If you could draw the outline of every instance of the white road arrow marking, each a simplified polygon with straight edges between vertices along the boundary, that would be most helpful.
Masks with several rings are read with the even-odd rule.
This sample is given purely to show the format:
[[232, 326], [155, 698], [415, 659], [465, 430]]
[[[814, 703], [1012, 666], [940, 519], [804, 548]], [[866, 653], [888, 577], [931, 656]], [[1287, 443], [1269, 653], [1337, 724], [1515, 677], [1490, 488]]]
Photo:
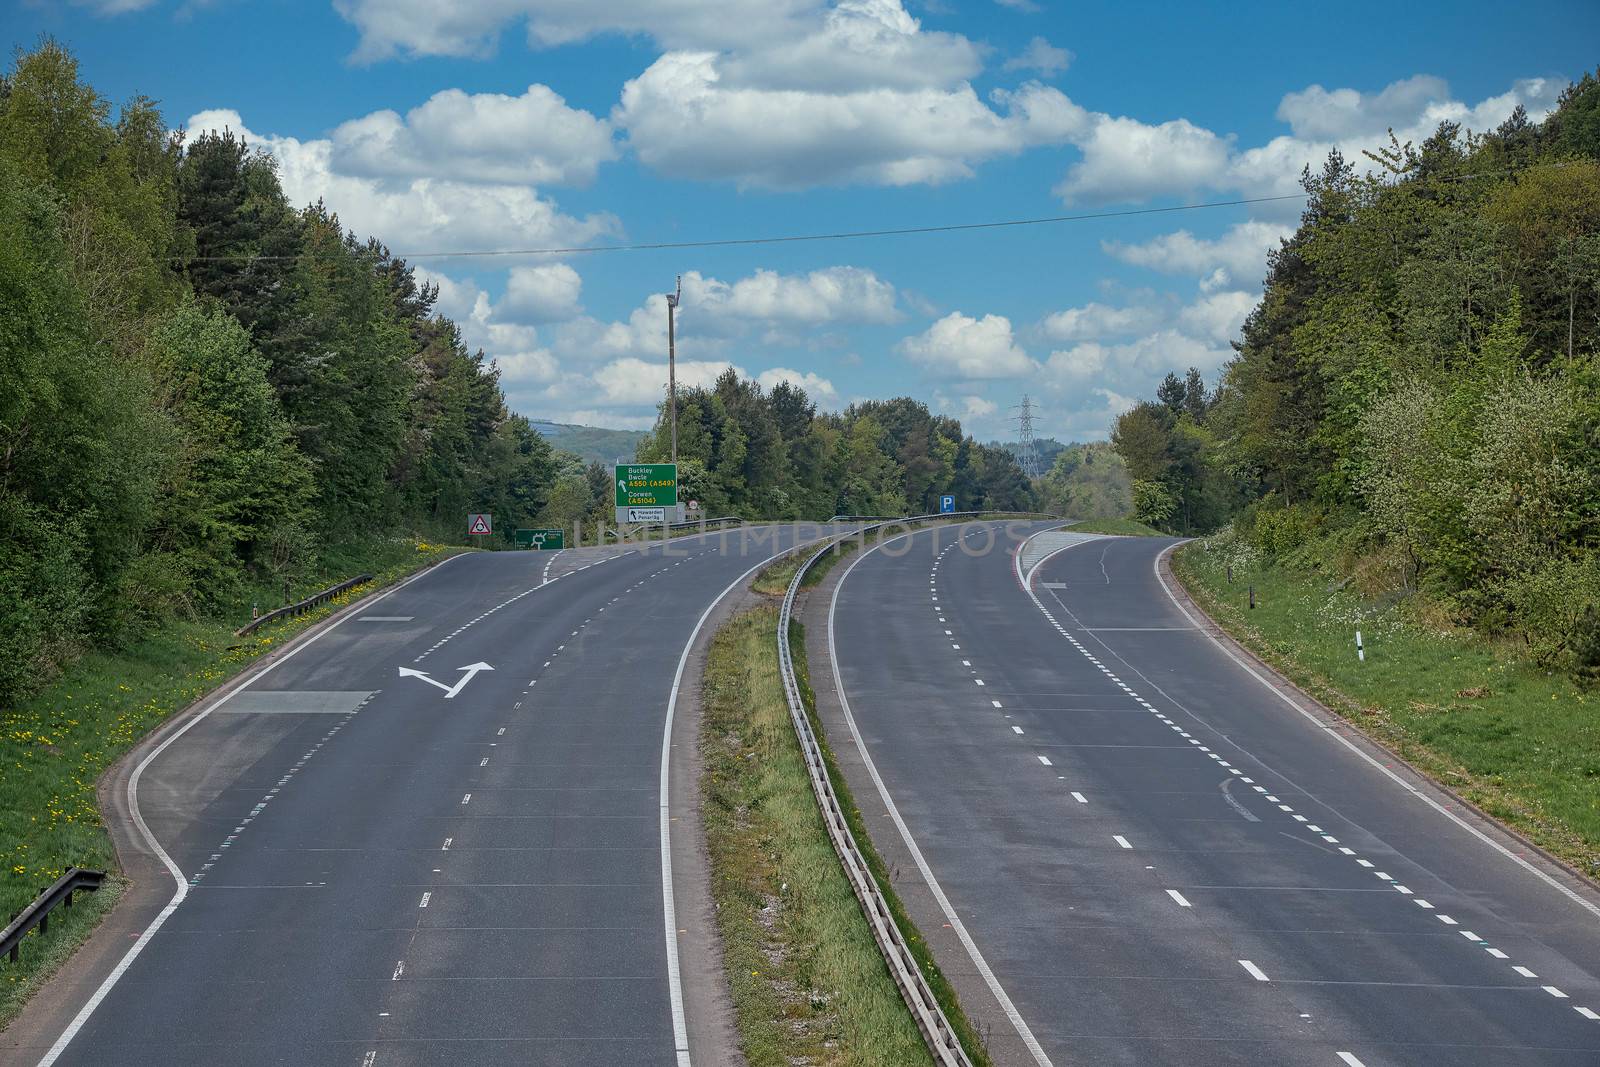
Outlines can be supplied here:
[[443, 690], [447, 699], [455, 697], [479, 671], [493, 671], [493, 667], [487, 663], [480, 662], [457, 669], [466, 672], [453, 687], [434, 679], [426, 672], [406, 667], [397, 668], [400, 677], [414, 677]]

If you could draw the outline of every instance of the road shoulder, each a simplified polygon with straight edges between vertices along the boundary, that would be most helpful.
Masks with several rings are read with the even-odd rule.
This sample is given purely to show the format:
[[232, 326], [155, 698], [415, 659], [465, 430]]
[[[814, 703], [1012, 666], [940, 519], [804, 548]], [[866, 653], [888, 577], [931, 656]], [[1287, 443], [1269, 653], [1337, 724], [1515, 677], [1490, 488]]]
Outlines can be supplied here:
[[701, 1067], [743, 1064], [710, 883], [710, 860], [707, 848], [700, 785], [704, 762], [698, 741], [703, 718], [703, 680], [709, 648], [721, 626], [736, 615], [764, 601], [745, 584], [715, 607], [690, 648], [672, 731], [669, 782], [673, 890], [678, 928], [679, 960], [691, 1061]]

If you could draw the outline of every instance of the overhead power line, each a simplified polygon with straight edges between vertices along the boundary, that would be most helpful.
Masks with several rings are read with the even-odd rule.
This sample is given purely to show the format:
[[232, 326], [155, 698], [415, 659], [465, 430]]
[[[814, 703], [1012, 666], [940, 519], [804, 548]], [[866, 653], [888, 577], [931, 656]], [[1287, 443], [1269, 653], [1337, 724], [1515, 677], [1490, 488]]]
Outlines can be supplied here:
[[[852, 231], [838, 231], [754, 237], [560, 247], [543, 247], [512, 249], [473, 249], [392, 253], [398, 259], [483, 258], [698, 249], [834, 241], [1015, 228], [1131, 217], [1166, 215], [1308, 199], [1308, 192], [1168, 206], [1135, 208], [1044, 217]], [[1527, 170], [1563, 167], [1586, 161], [1565, 160], [1530, 164], [1467, 174], [1425, 176], [1424, 181], [1438, 183], [1467, 181]], [[313, 258], [313, 252], [282, 255], [237, 254], [186, 257], [184, 262], [273, 261]]]
[[[447, 258], [535, 256], [692, 249], [832, 241], [1013, 228], [1138, 216], [1160, 215], [1306, 199], [1307, 193], [1290, 194], [1183, 205], [1143, 208], [1020, 219], [853, 231], [843, 231], [756, 237], [603, 245], [512, 249], [432, 251], [395, 253], [396, 258], [409, 260]], [[189, 257], [188, 262], [247, 260], [258, 261], [303, 259], [304, 254], [278, 255], [238, 255]]]

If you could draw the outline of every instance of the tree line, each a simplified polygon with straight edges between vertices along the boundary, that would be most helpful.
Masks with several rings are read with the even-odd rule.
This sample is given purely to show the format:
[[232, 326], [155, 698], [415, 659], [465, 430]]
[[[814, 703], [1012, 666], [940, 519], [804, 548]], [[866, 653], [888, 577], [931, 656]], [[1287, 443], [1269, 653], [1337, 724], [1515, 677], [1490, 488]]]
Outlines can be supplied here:
[[[209, 614], [308, 572], [335, 547], [406, 535], [455, 539], [468, 512], [490, 512], [506, 537], [515, 527], [610, 523], [613, 502], [611, 470], [557, 450], [507, 405], [496, 367], [435, 307], [439, 292], [377, 238], [354, 235], [325, 204], [292, 205], [271, 158], [228, 132], [190, 136], [167, 125], [155, 101], [138, 95], [116, 109], [81, 78], [74, 56], [47, 39], [0, 77], [0, 559], [0, 702], [44, 681], [86, 646], [122, 647], [173, 617]], [[964, 507], [1028, 508], [1033, 493], [1013, 460], [910, 399], [856, 405], [839, 414], [819, 413], [802, 390], [785, 384], [768, 391], [728, 373], [712, 389], [684, 391], [680, 423], [685, 489], [711, 513], [771, 519], [936, 510], [939, 493], [955, 492]], [[639, 448], [641, 461], [666, 458], [665, 421]]]
[[0, 449], [0, 699], [46, 676], [88, 642], [122, 644], [174, 614], [202, 612], [251, 583], [292, 577], [328, 543], [404, 529], [436, 530], [474, 509], [530, 518], [543, 508], [561, 462], [522, 417], [508, 413], [495, 368], [465, 346], [455, 325], [432, 311], [438, 293], [376, 240], [357, 240], [322, 203], [296, 208], [284, 195], [271, 160], [228, 133], [188, 138], [167, 126], [153, 100], [137, 96], [116, 110], [81, 78], [71, 53], [47, 39], [0, 80]]
[[[678, 390], [678, 449], [680, 496], [698, 500], [705, 515], [756, 515], [771, 518], [819, 518], [838, 514], [886, 516], [937, 512], [941, 495], [954, 495], [960, 510], [1031, 510], [1036, 504], [1034, 490], [1013, 456], [1003, 447], [976, 442], [954, 418], [931, 413], [925, 403], [909, 398], [854, 403], [839, 413], [819, 412], [803, 389], [784, 381], [767, 390], [729, 369], [709, 387]], [[671, 426], [664, 406], [653, 430], [637, 448], [640, 462], [665, 462], [671, 455]], [[612, 502], [607, 482], [606, 505]]]
[[1206, 532], [1231, 522], [1233, 535], [1264, 556], [1293, 558], [1401, 595], [1420, 593], [1456, 621], [1520, 641], [1541, 662], [1600, 669], [1600, 196], [1600, 81], [1588, 74], [1564, 92], [1554, 112], [1536, 124], [1519, 108], [1498, 130], [1475, 136], [1446, 121], [1420, 145], [1390, 141], [1367, 154], [1378, 165], [1364, 176], [1336, 152], [1302, 180], [1309, 197], [1296, 232], [1271, 254], [1263, 291], [1216, 389], [1208, 394], [1197, 372], [1168, 378], [1156, 396], [1120, 417], [1112, 440], [1129, 467], [1137, 516], [1175, 533]]

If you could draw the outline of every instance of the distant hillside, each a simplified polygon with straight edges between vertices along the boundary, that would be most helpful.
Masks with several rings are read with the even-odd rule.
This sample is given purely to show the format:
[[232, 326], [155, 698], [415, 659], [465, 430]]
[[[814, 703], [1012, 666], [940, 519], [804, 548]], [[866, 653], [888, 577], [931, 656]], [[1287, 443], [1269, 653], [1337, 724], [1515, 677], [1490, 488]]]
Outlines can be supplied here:
[[564, 424], [534, 420], [531, 425], [555, 447], [575, 453], [586, 462], [609, 464], [632, 461], [639, 441], [647, 435], [641, 431], [617, 430], [571, 424]]

